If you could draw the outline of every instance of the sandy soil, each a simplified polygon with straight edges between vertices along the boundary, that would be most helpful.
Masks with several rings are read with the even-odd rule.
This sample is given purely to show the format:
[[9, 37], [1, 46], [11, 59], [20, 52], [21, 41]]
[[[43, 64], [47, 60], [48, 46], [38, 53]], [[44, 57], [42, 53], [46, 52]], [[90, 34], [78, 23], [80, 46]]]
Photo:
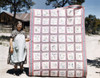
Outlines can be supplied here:
[[[99, 35], [95, 35], [87, 36], [86, 34], [86, 47], [87, 53], [88, 65], [87, 78], [100, 78], [100, 58], [99, 60], [100, 56], [100, 36]], [[8, 65], [7, 62], [8, 50], [9, 42], [0, 41], [3, 43], [1, 44], [0, 45], [0, 78], [27, 78], [31, 76], [28, 76], [28, 69], [29, 61], [25, 66], [24, 64], [25, 70], [26, 71], [22, 74], [21, 74], [18, 76], [12, 74], [13, 66], [12, 65]], [[28, 42], [26, 43], [28, 51], [27, 56], [29, 52], [29, 51], [28, 47], [29, 49], [29, 43]], [[10, 36], [10, 34], [7, 34], [1, 33], [0, 36], [3, 35]], [[34, 78], [36, 77], [32, 77], [30, 78]], [[28, 57], [27, 60], [28, 62]], [[37, 77], [40, 78], [42, 77]], [[47, 78], [46, 76], [45, 78]]]

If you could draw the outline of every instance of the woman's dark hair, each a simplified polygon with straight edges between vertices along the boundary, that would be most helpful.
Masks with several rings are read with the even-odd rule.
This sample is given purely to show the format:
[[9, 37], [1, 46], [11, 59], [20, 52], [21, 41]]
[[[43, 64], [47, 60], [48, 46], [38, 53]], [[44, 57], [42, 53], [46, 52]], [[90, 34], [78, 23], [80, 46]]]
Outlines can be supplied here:
[[16, 28], [18, 24], [21, 24], [22, 25], [22, 29], [21, 30], [25, 29], [23, 27], [23, 23], [20, 21], [19, 20], [16, 24]]

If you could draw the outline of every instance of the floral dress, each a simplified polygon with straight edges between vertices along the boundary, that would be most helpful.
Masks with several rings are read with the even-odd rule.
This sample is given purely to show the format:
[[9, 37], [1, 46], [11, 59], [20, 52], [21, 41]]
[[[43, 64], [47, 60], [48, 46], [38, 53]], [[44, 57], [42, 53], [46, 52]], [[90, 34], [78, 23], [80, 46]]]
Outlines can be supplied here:
[[13, 39], [13, 53], [10, 53], [10, 47], [9, 50], [8, 59], [7, 63], [10, 64], [14, 64], [12, 65], [16, 64], [19, 65], [28, 63], [27, 62], [27, 55], [26, 42], [25, 40], [26, 36], [25, 31], [21, 30], [22, 31], [14, 30], [13, 29], [11, 36]]

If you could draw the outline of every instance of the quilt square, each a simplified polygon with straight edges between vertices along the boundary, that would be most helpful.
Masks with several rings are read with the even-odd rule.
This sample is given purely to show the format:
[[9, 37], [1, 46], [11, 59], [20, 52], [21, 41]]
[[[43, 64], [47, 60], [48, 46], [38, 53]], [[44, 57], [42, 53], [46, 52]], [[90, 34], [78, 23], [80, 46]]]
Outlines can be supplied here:
[[66, 62], [59, 62], [59, 69], [66, 69]]
[[33, 66], [34, 70], [39, 70], [40, 68], [40, 62], [34, 62], [34, 68]]
[[83, 62], [76, 62], [76, 69], [83, 69]]
[[65, 42], [65, 35], [59, 35], [59, 42]]
[[49, 60], [49, 53], [42, 53], [42, 60]]
[[50, 42], [57, 42], [57, 35], [50, 35]]
[[65, 26], [59, 26], [59, 33], [65, 33]]
[[75, 75], [75, 74], [74, 70], [68, 70], [68, 77], [74, 77]]
[[50, 10], [51, 12], [51, 16], [58, 16], [57, 10]]
[[51, 70], [51, 76], [57, 76], [58, 72], [57, 70]]
[[74, 35], [67, 35], [67, 42], [74, 42]]
[[73, 16], [74, 14], [74, 13], [73, 9], [67, 9], [67, 16]]
[[49, 76], [49, 71], [45, 70], [47, 71], [42, 71], [42, 75], [45, 76]]
[[65, 25], [65, 20], [67, 19], [63, 18], [59, 18], [59, 25]]
[[76, 60], [83, 60], [83, 56], [82, 53], [76, 53]]
[[40, 71], [34, 71], [34, 76], [40, 76]]
[[42, 69], [49, 69], [49, 62], [42, 62]]
[[80, 16], [82, 13], [82, 9], [75, 9], [75, 16]]
[[61, 76], [65, 77], [66, 75], [66, 71], [62, 71], [64, 70], [60, 71], [59, 72], [59, 76]]
[[47, 25], [46, 27], [42, 27], [42, 33], [49, 33], [49, 27]]
[[[74, 23], [74, 18], [72, 17], [68, 18], [67, 19], [67, 25], [73, 25]], [[76, 22], [75, 24], [79, 23], [78, 22], [77, 20], [78, 20], [80, 19], [76, 18]]]
[[47, 35], [42, 35], [42, 42], [49, 42], [49, 36]]
[[65, 44], [59, 44], [59, 51], [65, 51], [66, 49], [66, 48]]
[[53, 25], [57, 25], [57, 18], [51, 18], [51, 20], [50, 24]]
[[60, 52], [59, 53], [59, 60], [66, 60], [66, 53]]
[[57, 44], [51, 44], [51, 45], [50, 48], [51, 46], [51, 51], [57, 51]]
[[68, 57], [68, 60], [74, 60], [74, 53], [73, 52], [69, 52], [67, 53]]
[[40, 42], [40, 35], [34, 35], [33, 39], [34, 37], [33, 41], [36, 42]]
[[72, 27], [66, 27], [67, 29], [67, 33], [71, 33], [69, 34], [74, 33], [74, 28]]
[[40, 53], [33, 53], [34, 58], [32, 59], [36, 60], [40, 60]]
[[73, 44], [70, 43], [68, 44], [67, 45], [67, 51], [74, 51], [74, 44], [72, 43]]
[[51, 69], [57, 69], [58, 67], [58, 62], [51, 62]]
[[75, 63], [73, 62], [68, 62], [68, 69], [74, 69], [75, 67]]
[[75, 17], [75, 24], [81, 24], [81, 17]]
[[57, 60], [58, 58], [57, 52], [51, 52], [50, 55], [51, 56], [50, 59], [53, 60]]
[[36, 44], [34, 43], [33, 51], [40, 51], [40, 44]]
[[75, 43], [75, 47], [76, 51], [82, 51], [82, 44], [81, 43], [77, 43], [76, 45]]
[[81, 33], [81, 27], [79, 26], [75, 26], [75, 33]]
[[41, 10], [35, 10], [35, 14], [34, 12], [35, 16], [41, 16]]
[[76, 77], [82, 77], [83, 75], [83, 74], [82, 70], [77, 70], [76, 73]]
[[49, 25], [49, 18], [43, 18], [42, 25]]
[[43, 16], [49, 16], [49, 10], [43, 10]]
[[41, 27], [39, 26], [35, 26], [34, 29], [34, 33], [40, 33], [41, 31]]
[[42, 44], [42, 51], [49, 51], [49, 44]]
[[36, 24], [40, 25], [41, 23], [41, 18], [35, 18], [34, 20], [34, 24]]
[[59, 11], [59, 16], [66, 16], [65, 9], [64, 11], [63, 9]]
[[50, 32], [53, 33], [57, 33], [57, 27], [53, 26], [50, 27]]
[[75, 42], [81, 42], [82, 40], [82, 36], [80, 35], [75, 35]]

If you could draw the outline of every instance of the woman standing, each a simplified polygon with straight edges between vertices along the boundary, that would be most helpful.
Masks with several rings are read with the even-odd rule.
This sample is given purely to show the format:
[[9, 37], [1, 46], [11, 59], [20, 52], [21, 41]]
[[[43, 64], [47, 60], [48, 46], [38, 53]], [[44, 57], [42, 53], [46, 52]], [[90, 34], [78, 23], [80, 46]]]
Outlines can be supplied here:
[[29, 40], [26, 35], [24, 29], [23, 31], [22, 22], [18, 21], [16, 27], [16, 29], [12, 31], [11, 37], [10, 40], [9, 56], [8, 60], [8, 64], [10, 64], [14, 65], [15, 72], [17, 68], [19, 65], [22, 72], [23, 70], [23, 64], [26, 64], [27, 62], [27, 55], [26, 51], [27, 53], [26, 45], [26, 41], [30, 41]]

